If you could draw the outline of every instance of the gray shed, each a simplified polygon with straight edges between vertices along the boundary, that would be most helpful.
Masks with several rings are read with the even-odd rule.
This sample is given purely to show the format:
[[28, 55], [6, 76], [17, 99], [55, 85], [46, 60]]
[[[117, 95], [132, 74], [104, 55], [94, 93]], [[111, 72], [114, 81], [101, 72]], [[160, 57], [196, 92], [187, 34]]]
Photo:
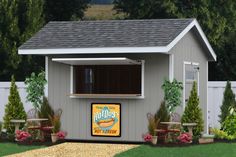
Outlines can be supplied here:
[[67, 139], [86, 140], [109, 141], [142, 141], [142, 134], [147, 133], [147, 119], [146, 115], [148, 112], [155, 113], [159, 107], [163, 97], [163, 93], [161, 86], [165, 78], [174, 79], [183, 82], [184, 87], [183, 94], [183, 105], [176, 110], [181, 114], [183, 111], [192, 86], [193, 81], [197, 81], [201, 108], [203, 109], [205, 133], [208, 129], [208, 106], [207, 102], [208, 62], [216, 60], [216, 56], [212, 48], [198, 23], [195, 19], [154, 19], [152, 20], [122, 20], [100, 21], [79, 21], [57, 22], [50, 22], [18, 49], [18, 53], [22, 55], [44, 55], [45, 59], [46, 77], [48, 81], [46, 93], [50, 103], [54, 109], [60, 108], [63, 110], [62, 119], [62, 129], [68, 132]]

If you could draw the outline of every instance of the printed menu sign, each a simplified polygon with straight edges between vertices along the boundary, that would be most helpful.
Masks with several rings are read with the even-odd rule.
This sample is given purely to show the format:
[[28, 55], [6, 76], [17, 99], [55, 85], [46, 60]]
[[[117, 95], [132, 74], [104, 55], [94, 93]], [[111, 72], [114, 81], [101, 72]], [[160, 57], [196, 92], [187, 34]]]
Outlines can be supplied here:
[[120, 104], [115, 104], [117, 103], [111, 104], [93, 103], [91, 107], [91, 116], [92, 114], [91, 121], [91, 130], [92, 136], [104, 136], [117, 137], [121, 136], [121, 125], [120, 127], [121, 121], [120, 117], [121, 113], [120, 114], [121, 110]]

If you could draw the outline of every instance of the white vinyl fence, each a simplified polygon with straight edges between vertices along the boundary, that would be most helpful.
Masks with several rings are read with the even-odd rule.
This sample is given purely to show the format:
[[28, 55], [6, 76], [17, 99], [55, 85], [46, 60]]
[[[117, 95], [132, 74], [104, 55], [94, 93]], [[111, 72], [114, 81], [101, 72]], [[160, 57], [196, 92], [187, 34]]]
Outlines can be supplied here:
[[[223, 98], [223, 94], [225, 89], [226, 83], [226, 81], [209, 81], [208, 84], [208, 122], [210, 126], [216, 128], [220, 128], [219, 120], [220, 108], [222, 104]], [[236, 94], [236, 81], [232, 81], [231, 83], [231, 87], [234, 93]]]
[[[218, 116], [220, 113], [220, 107], [222, 104], [223, 97], [223, 93], [225, 88], [226, 82], [224, 81], [209, 81], [208, 84], [208, 122], [210, 126], [215, 127], [220, 127], [218, 120], [219, 120]], [[10, 82], [0, 82], [0, 121], [2, 121], [4, 115], [5, 109], [5, 105], [8, 101], [8, 97], [10, 90]], [[16, 82], [21, 99], [24, 105], [25, 110], [26, 112], [33, 107], [32, 106], [29, 102], [26, 101], [26, 91], [24, 82]], [[234, 92], [236, 95], [236, 81], [230, 83]]]
[[[11, 82], [0, 82], [0, 121], [3, 121], [3, 117], [5, 112], [5, 106], [8, 102], [8, 98], [10, 91], [10, 86]], [[26, 99], [26, 90], [24, 82], [16, 82], [21, 99], [21, 100], [24, 105], [24, 106], [26, 113], [29, 109], [33, 108], [32, 107], [31, 103], [27, 102]]]

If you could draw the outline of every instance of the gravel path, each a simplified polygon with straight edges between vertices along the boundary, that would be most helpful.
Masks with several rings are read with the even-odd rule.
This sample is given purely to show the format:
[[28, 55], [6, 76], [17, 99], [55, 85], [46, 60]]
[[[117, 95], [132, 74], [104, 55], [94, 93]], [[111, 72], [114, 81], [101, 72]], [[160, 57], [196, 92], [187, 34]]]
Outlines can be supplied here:
[[62, 144], [61, 144], [45, 148], [28, 151], [21, 153], [8, 156], [9, 157], [111, 157], [118, 153], [122, 152], [127, 150], [139, 146], [137, 145], [131, 145], [125, 144], [127, 145], [121, 144], [105, 144], [85, 143], [64, 143]]

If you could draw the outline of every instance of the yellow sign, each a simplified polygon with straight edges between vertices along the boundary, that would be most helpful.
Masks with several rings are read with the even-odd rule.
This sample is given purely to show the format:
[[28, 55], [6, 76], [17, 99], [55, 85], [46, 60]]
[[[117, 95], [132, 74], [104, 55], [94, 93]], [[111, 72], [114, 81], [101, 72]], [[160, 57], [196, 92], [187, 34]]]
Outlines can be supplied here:
[[120, 115], [121, 115], [120, 111], [121, 109], [120, 104], [106, 104], [94, 103], [92, 104], [91, 115], [92, 115], [91, 120], [91, 130], [92, 136], [113, 136], [117, 137], [121, 136], [121, 128], [120, 123], [121, 125]]

